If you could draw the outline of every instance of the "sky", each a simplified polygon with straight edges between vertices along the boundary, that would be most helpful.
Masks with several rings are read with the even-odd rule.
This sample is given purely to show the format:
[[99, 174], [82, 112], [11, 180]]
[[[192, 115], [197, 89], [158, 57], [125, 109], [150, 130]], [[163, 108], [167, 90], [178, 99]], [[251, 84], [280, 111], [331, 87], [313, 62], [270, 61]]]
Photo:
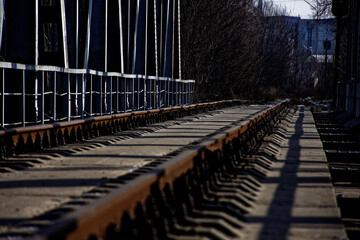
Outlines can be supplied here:
[[[302, 19], [310, 19], [311, 17], [311, 8], [309, 4], [308, 4], [303, 0], [273, 0], [276, 4], [286, 8], [289, 13], [290, 11], [290, 15], [293, 16], [299, 16], [299, 14]], [[263, 0], [265, 1], [267, 0]]]

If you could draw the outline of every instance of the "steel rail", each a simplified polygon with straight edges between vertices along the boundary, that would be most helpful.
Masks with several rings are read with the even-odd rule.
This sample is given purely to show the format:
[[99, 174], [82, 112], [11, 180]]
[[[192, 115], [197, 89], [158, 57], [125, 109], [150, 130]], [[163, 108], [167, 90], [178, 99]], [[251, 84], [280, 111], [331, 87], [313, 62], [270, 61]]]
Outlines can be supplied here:
[[144, 125], [148, 122], [157, 122], [170, 119], [180, 116], [205, 111], [209, 109], [219, 108], [236, 104], [241, 104], [245, 101], [235, 100], [225, 100], [223, 101], [195, 104], [187, 106], [181, 106], [150, 110], [140, 111], [110, 115], [101, 116], [69, 121], [52, 123], [41, 125], [37, 125], [0, 130], [0, 153], [3, 158], [16, 154], [21, 153], [34, 151], [49, 147], [72, 143], [81, 140], [102, 135], [106, 135], [123, 130], [130, 129], [137, 126]]
[[70, 240], [91, 239], [104, 239], [107, 230], [109, 226], [114, 225], [120, 228], [123, 216], [127, 214], [132, 218], [136, 218], [136, 210], [139, 204], [144, 205], [147, 200], [151, 195], [155, 187], [161, 192], [167, 186], [172, 186], [174, 181], [194, 167], [197, 161], [206, 161], [207, 152], [221, 151], [225, 152], [224, 148], [254, 128], [260, 129], [260, 124], [265, 124], [280, 115], [282, 111], [288, 107], [289, 101], [283, 101], [270, 108], [239, 122], [235, 125], [208, 138], [204, 141], [195, 145], [166, 161], [162, 162], [154, 168], [141, 174], [132, 180], [124, 183], [119, 187], [103, 197], [76, 211], [68, 213], [62, 218], [55, 220], [53, 224], [33, 239], [43, 240], [48, 239], [66, 239]]

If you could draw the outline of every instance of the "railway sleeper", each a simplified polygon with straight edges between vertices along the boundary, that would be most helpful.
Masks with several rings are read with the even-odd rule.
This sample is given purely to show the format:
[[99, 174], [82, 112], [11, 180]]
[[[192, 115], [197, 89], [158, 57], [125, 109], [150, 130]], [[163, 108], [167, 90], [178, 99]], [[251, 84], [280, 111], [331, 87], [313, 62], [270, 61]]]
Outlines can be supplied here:
[[347, 151], [355, 150], [359, 150], [360, 148], [360, 142], [356, 141], [333, 141], [327, 140], [329, 141], [323, 141], [323, 148], [327, 150], [349, 150]]
[[111, 116], [103, 116], [94, 118], [90, 118], [82, 120], [76, 120], [65, 123], [54, 123], [41, 126], [28, 126], [24, 128], [19, 128], [3, 130], [0, 134], [0, 154], [1, 160], [18, 154], [38, 151], [44, 148], [55, 147], [61, 145], [70, 144], [92, 138], [110, 134], [121, 131], [128, 130], [144, 126], [150, 123], [162, 122], [186, 115], [190, 115], [231, 106], [238, 104], [244, 104], [244, 101], [226, 101], [222, 102], [217, 102], [206, 104], [199, 104], [185, 107], [170, 109], [172, 108], [158, 110], [146, 111], [139, 113], [122, 114]]
[[[156, 216], [156, 221], [161, 220], [164, 225], [163, 230], [159, 231], [152, 231], [152, 234], [162, 232], [157, 236], [151, 235], [158, 239], [162, 239], [164, 229], [167, 233], [165, 238], [174, 239], [191, 239], [195, 236], [206, 239], [225, 239], [238, 238], [244, 221], [246, 221], [244, 214], [253, 203], [239, 192], [233, 191], [232, 195], [224, 189], [219, 188], [219, 179], [210, 173], [215, 167], [204, 164], [204, 162], [216, 163], [216, 159], [223, 154], [217, 152], [207, 152], [206, 158], [208, 161], [198, 160], [197, 164], [185, 174], [174, 182], [173, 186], [167, 185], [162, 193], [156, 189], [153, 198], [150, 209], [158, 213], [148, 213], [149, 216]], [[235, 184], [238, 186], [245, 185], [250, 182], [247, 187], [254, 197], [261, 187], [259, 180], [246, 170], [242, 167], [234, 171], [230, 171], [231, 177], [225, 179], [227, 183], [229, 179], [235, 180], [240, 180], [241, 184]], [[226, 220], [219, 221], [219, 215], [226, 216]], [[126, 234], [120, 231], [120, 235], [126, 239]], [[209, 219], [209, 214], [215, 217], [213, 220]], [[122, 224], [122, 229], [129, 229]], [[221, 174], [215, 174], [215, 176], [221, 176]], [[151, 226], [159, 226], [154, 223]], [[129, 238], [135, 237], [132, 234]], [[234, 178], [237, 174], [239, 177]], [[232, 230], [233, 226], [236, 229]], [[206, 231], [203, 230], [205, 226]], [[130, 232], [134, 233], [135, 230]]]
[[337, 201], [341, 211], [342, 219], [344, 223], [349, 239], [358, 239], [360, 236], [360, 210], [358, 206], [360, 205], [360, 198], [348, 197], [349, 196], [340, 195], [338, 196], [337, 197]]
[[[333, 113], [321, 113], [323, 114], [315, 113], [313, 114], [318, 128], [329, 165], [329, 169], [333, 184], [339, 193], [347, 192], [360, 186], [360, 143], [359, 139], [360, 133], [360, 125], [358, 120], [352, 118], [345, 113], [335, 112]], [[359, 209], [360, 201], [360, 197], [348, 196], [341, 194], [337, 195], [337, 202], [341, 212], [343, 222], [349, 239], [360, 239], [360, 213]]]
[[355, 151], [343, 150], [325, 150], [325, 152], [328, 162], [334, 162], [353, 163], [359, 163], [360, 159], [360, 152], [359, 150]]
[[350, 183], [354, 185], [360, 186], [360, 165], [355, 166], [339, 165], [330, 165], [329, 168], [332, 178], [332, 180], [333, 184]]
[[[223, 145], [223, 149], [213, 151], [207, 150], [193, 159], [193, 167], [185, 172], [172, 183], [160, 188], [158, 181], [151, 186], [151, 193], [144, 202], [137, 203], [136, 208], [123, 213], [120, 218], [114, 220], [107, 225], [101, 235], [90, 235], [85, 239], [189, 239], [193, 238], [216, 239], [225, 239], [240, 238], [243, 224], [247, 219], [243, 216], [253, 204], [261, 187], [261, 181], [265, 177], [276, 150], [276, 146], [273, 142], [279, 145], [281, 141], [281, 135], [268, 139], [267, 146], [259, 147], [258, 142], [268, 134], [276, 132], [275, 126], [268, 126], [268, 124], [278, 125], [281, 119], [277, 117], [277, 121], [272, 120], [276, 115], [268, 114], [265, 121], [256, 121], [266, 128], [258, 133], [259, 127], [254, 124], [249, 125], [247, 130], [239, 138], [235, 138]], [[88, 201], [95, 201], [112, 192], [112, 191], [148, 172], [152, 172], [158, 165], [153, 163], [154, 167], [148, 166], [116, 179], [115, 183], [107, 183], [88, 192], [78, 199], [74, 199], [73, 203], [61, 207], [41, 216], [35, 220], [42, 221], [47, 220], [56, 223], [66, 213]], [[289, 114], [293, 112], [287, 110], [287, 106], [282, 106], [276, 111], [279, 113], [284, 110]], [[47, 228], [47, 224], [43, 226], [37, 226], [39, 232]], [[261, 150], [262, 154], [254, 154]], [[166, 161], [166, 157], [159, 163]], [[74, 201], [80, 203], [74, 205]]]

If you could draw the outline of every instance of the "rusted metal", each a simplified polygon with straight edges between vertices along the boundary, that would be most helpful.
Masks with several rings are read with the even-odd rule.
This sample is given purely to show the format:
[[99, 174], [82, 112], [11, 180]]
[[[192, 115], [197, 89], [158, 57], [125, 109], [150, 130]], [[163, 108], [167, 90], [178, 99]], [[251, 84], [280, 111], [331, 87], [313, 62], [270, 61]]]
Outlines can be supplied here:
[[[93, 202], [77, 211], [70, 213], [59, 219], [54, 221], [52, 225], [41, 233], [34, 239], [108, 239], [106, 236], [111, 229], [115, 228], [126, 235], [126, 229], [120, 230], [126, 225], [128, 221], [141, 221], [142, 216], [140, 209], [146, 208], [149, 201], [160, 201], [153, 206], [161, 212], [152, 216], [156, 218], [168, 218], [169, 222], [169, 226], [159, 226], [159, 228], [172, 228], [171, 218], [173, 213], [169, 212], [166, 206], [162, 206], [162, 200], [157, 200], [160, 195], [167, 194], [169, 190], [175, 187], [176, 182], [187, 177], [194, 177], [198, 180], [207, 176], [214, 171], [223, 171], [218, 169], [231, 168], [233, 164], [246, 164], [246, 162], [241, 162], [241, 156], [248, 153], [267, 132], [271, 131], [271, 125], [279, 120], [290, 103], [285, 101], [268, 110], [262, 112], [251, 118], [240, 121], [234, 126], [216, 134], [208, 137], [205, 141], [195, 145], [189, 149], [170, 159], [157, 165], [156, 167], [144, 172], [133, 180], [126, 182], [103, 197]], [[194, 186], [190, 187], [196, 195], [198, 190], [195, 182], [190, 181]], [[187, 187], [177, 183], [176, 187]], [[166, 212], [163, 214], [159, 209], [161, 208]], [[201, 106], [193, 106], [198, 109]], [[137, 234], [145, 234], [146, 230], [144, 228], [144, 233]], [[152, 211], [150, 208], [146, 211]], [[181, 198], [177, 200], [181, 202]], [[161, 235], [162, 233], [156, 232]]]
[[130, 129], [138, 126], [142, 126], [150, 122], [156, 122], [163, 121], [186, 115], [237, 104], [242, 104], [244, 101], [232, 100], [207, 103], [203, 103], [180, 107], [176, 107], [143, 111], [105, 116], [93, 117], [81, 120], [76, 120], [65, 122], [60, 122], [42, 125], [38, 125], [2, 130], [0, 130], [0, 156], [3, 158], [11, 156], [19, 153], [30, 152], [49, 147], [72, 143], [81, 140], [102, 135], [106, 135], [123, 130]]

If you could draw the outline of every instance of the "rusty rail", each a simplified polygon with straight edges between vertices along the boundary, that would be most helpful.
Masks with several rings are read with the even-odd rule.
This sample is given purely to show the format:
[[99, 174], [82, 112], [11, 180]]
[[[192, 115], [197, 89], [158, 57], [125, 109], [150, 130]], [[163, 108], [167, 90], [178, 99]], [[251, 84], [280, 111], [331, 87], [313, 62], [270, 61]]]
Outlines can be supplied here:
[[[50, 226], [44, 227], [39, 234], [31, 238], [40, 240], [51, 239], [113, 239], [132, 238], [134, 233], [140, 239], [146, 235], [150, 240], [155, 234], [159, 238], [167, 237], [164, 232], [174, 231], [173, 213], [181, 209], [171, 205], [171, 198], [176, 196], [176, 204], [186, 203], [187, 192], [179, 195], [179, 191], [189, 188], [195, 199], [200, 188], [204, 187], [202, 182], [211, 179], [212, 174], [219, 174], [223, 177], [227, 177], [233, 170], [245, 168], [248, 163], [244, 160], [244, 156], [250, 153], [267, 133], [271, 132], [273, 127], [282, 119], [288, 110], [290, 105], [288, 101], [284, 101], [271, 108], [241, 121], [219, 133], [210, 136], [202, 142], [186, 149], [176, 156], [165, 161], [161, 159], [122, 177], [117, 178], [106, 192], [108, 192], [105, 196], [95, 200], [77, 210], [66, 214], [62, 217], [53, 221]], [[135, 230], [141, 228], [141, 231]]]
[[149, 123], [160, 122], [191, 114], [238, 104], [243, 104], [245, 101], [235, 100], [229, 100], [227, 101], [222, 101], [189, 105], [190, 106], [175, 107], [119, 114], [108, 116], [102, 116], [64, 122], [15, 128], [0, 130], [0, 160], [13, 155], [23, 153], [36, 151], [45, 148], [68, 144], [98, 136], [111, 134], [119, 131], [126, 130], [145, 125]]

